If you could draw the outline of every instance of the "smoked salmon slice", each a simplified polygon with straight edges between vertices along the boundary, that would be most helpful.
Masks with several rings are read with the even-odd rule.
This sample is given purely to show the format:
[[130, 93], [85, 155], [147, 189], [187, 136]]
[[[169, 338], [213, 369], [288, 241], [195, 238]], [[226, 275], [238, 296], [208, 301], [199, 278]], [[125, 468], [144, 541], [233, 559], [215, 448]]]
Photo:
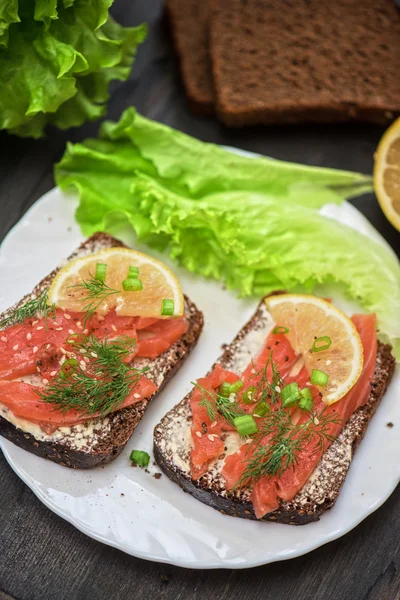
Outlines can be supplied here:
[[[44, 390], [21, 381], [0, 381], [0, 382], [0, 402], [6, 406], [12, 412], [15, 417], [28, 420], [33, 423], [44, 424], [46, 432], [50, 433], [60, 426], [70, 426], [85, 422], [90, 418], [95, 418], [101, 415], [97, 413], [88, 416], [79, 411], [72, 409], [65, 411], [56, 410], [54, 405], [40, 399], [38, 392]], [[118, 410], [132, 405], [150, 397], [157, 389], [156, 385], [151, 381], [142, 375], [138, 382], [133, 388], [127, 398], [119, 405]]]
[[165, 351], [183, 335], [187, 332], [189, 326], [186, 318], [168, 319], [159, 319], [135, 317], [123, 317], [116, 315], [114, 309], [104, 317], [96, 315], [86, 323], [82, 322], [83, 317], [81, 313], [68, 313], [57, 309], [53, 317], [37, 319], [30, 318], [19, 324], [0, 332], [0, 379], [11, 379], [34, 374], [39, 371], [44, 378], [49, 379], [52, 372], [59, 373], [59, 361], [62, 356], [61, 347], [65, 346], [68, 336], [75, 334], [93, 335], [102, 340], [106, 338], [111, 340], [121, 337], [127, 337], [137, 340], [135, 354], [139, 357], [155, 358]]
[[[340, 421], [329, 425], [328, 434], [334, 438], [338, 436], [346, 422], [357, 409], [368, 401], [370, 386], [374, 374], [377, 348], [376, 327], [376, 315], [370, 315], [354, 315], [352, 319], [360, 335], [364, 352], [364, 366], [362, 374], [351, 390], [338, 402], [328, 407], [321, 401], [315, 404], [315, 412], [319, 413], [323, 411], [325, 415], [338, 415]], [[327, 449], [331, 442], [329, 438], [324, 437], [323, 448], [316, 451], [315, 441], [310, 441], [299, 456], [297, 464], [288, 469], [277, 479], [264, 478], [255, 484], [252, 495], [252, 500], [257, 517], [260, 518], [278, 507], [280, 499], [288, 502], [296, 495], [308, 480], [319, 461], [323, 453]], [[276, 489], [276, 506], [271, 508], [270, 501], [273, 494], [271, 487]], [[308, 419], [305, 414], [302, 419]]]

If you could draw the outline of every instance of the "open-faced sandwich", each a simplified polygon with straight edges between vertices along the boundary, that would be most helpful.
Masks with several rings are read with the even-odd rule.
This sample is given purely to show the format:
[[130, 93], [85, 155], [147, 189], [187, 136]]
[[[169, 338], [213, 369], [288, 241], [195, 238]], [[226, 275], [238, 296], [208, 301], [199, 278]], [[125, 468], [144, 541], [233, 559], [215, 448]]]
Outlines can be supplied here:
[[57, 269], [36, 286], [33, 292], [0, 316], [0, 434], [22, 448], [66, 466], [76, 468], [88, 468], [109, 462], [120, 453], [143, 415], [146, 407], [180, 366], [198, 340], [203, 324], [203, 317], [192, 302], [183, 295], [178, 280], [164, 264], [144, 254], [126, 248], [117, 240], [105, 234], [95, 234], [78, 248], [61, 269]]
[[198, 379], [192, 392], [164, 417], [154, 431], [154, 450], [157, 463], [169, 478], [202, 502], [228, 515], [300, 525], [316, 520], [335, 503], [351, 463], [354, 451], [362, 438], [394, 371], [395, 362], [390, 346], [377, 342], [375, 314], [347, 316], [330, 302], [313, 296], [278, 293], [263, 299], [250, 321], [245, 325], [205, 377]]

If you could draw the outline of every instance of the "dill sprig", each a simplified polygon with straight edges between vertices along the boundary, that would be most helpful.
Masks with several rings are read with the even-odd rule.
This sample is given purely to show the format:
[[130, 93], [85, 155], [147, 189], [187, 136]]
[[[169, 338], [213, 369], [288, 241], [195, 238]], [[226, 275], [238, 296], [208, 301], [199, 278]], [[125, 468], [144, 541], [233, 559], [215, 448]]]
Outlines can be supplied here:
[[111, 342], [100, 340], [94, 336], [85, 336], [81, 335], [72, 345], [71, 351], [75, 354], [76, 360], [81, 360], [85, 357], [90, 357], [90, 362], [86, 365], [85, 370], [78, 366], [70, 371], [67, 376], [61, 371], [60, 375], [49, 383], [44, 390], [38, 392], [41, 399], [54, 405], [55, 410], [66, 411], [70, 409], [76, 409], [89, 416], [98, 413], [104, 415], [117, 409], [136, 386], [141, 376], [147, 369], [134, 369], [122, 361], [135, 349], [135, 340], [131, 338], [122, 338]]
[[199, 405], [206, 407], [208, 415], [211, 421], [214, 422], [219, 414], [228, 424], [233, 424], [233, 420], [237, 417], [242, 416], [246, 414], [234, 398], [233, 401], [229, 398], [222, 396], [215, 391], [211, 392], [196, 383], [192, 384], [202, 392], [202, 396]]
[[31, 299], [23, 305], [14, 309], [7, 317], [0, 321], [0, 331], [14, 325], [24, 322], [26, 318], [39, 317], [44, 317], [47, 326], [47, 318], [54, 316], [56, 306], [54, 304], [48, 305], [48, 291], [44, 291], [36, 297]]
[[309, 444], [313, 444], [310, 450], [311, 455], [319, 450], [323, 452], [325, 442], [334, 440], [333, 436], [329, 434], [329, 425], [341, 423], [338, 413], [327, 413], [325, 408], [319, 413], [312, 411], [308, 413], [308, 419], [302, 423], [292, 424], [290, 410], [277, 406], [262, 422], [260, 428], [249, 447], [254, 449], [243, 474], [236, 486], [246, 483], [254, 484], [260, 479], [267, 476], [281, 475], [284, 471], [297, 463], [299, 456]]
[[[254, 401], [271, 403], [272, 404], [276, 404], [280, 398], [280, 392], [283, 382], [283, 380], [276, 364], [273, 360], [273, 351], [271, 350], [265, 366], [258, 370], [256, 369], [253, 360], [252, 362], [253, 370], [255, 371], [251, 378], [261, 377], [260, 378], [256, 386], [256, 390], [253, 396]], [[268, 378], [268, 367], [271, 366], [271, 373], [272, 375], [270, 382]]]
[[85, 314], [83, 322], [86, 326], [87, 321], [93, 317], [95, 312], [105, 299], [114, 294], [120, 293], [120, 291], [112, 288], [103, 281], [95, 278], [92, 274], [90, 274], [88, 280], [82, 280], [82, 282], [70, 287], [73, 289], [77, 289], [82, 290], [83, 294], [79, 300], [83, 305], [82, 310]]

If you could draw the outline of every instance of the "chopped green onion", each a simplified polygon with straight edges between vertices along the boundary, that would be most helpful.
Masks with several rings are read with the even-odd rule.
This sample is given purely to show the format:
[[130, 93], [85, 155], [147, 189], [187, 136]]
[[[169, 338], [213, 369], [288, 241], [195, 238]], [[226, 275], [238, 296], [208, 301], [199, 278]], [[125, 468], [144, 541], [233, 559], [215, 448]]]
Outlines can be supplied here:
[[257, 388], [255, 386], [251, 386], [247, 388], [247, 389], [242, 395], [242, 402], [247, 405], [253, 403], [255, 399], [255, 393], [257, 392]]
[[232, 394], [235, 394], [243, 388], [243, 383], [240, 379], [235, 382], [231, 384], [227, 382], [223, 382], [220, 386], [219, 391], [220, 395], [227, 398]]
[[254, 434], [259, 430], [253, 416], [249, 415], [243, 415], [245, 416], [240, 416], [233, 419], [233, 424], [236, 429], [241, 437], [243, 437]]
[[328, 336], [322, 336], [316, 338], [311, 349], [312, 352], [318, 352], [323, 351], [327, 349], [331, 346], [332, 342], [331, 338]]
[[259, 417], [263, 417], [264, 416], [270, 411], [270, 407], [269, 406], [266, 402], [262, 401], [257, 404], [253, 413], [253, 416]]
[[220, 386], [219, 390], [219, 394], [224, 397], [228, 398], [231, 392], [230, 390], [231, 386], [229, 383], [225, 382], [223, 382]]
[[134, 279], [139, 277], [139, 271], [138, 267], [130, 266], [128, 272], [127, 279], [131, 279], [132, 278]]
[[272, 332], [274, 334], [284, 334], [289, 333], [289, 329], [285, 327], [281, 326], [278, 326], [274, 328]]
[[236, 393], [242, 389], [244, 385], [242, 381], [240, 379], [235, 382], [231, 384], [230, 385], [230, 394], [235, 393]]
[[300, 394], [299, 387], [297, 382], [294, 382], [287, 385], [283, 388], [281, 392], [282, 402], [282, 406], [285, 408], [290, 408], [298, 404], [300, 398]]
[[99, 263], [96, 264], [95, 279], [104, 282], [106, 278], [107, 266], [107, 264]]
[[66, 379], [79, 367], [79, 363], [77, 359], [73, 358], [69, 358], [71, 359], [66, 360], [61, 367], [60, 372], [60, 378], [62, 379]]
[[322, 386], [320, 387], [325, 387], [328, 381], [329, 377], [329, 375], [325, 372], [317, 369], [313, 369], [311, 375], [310, 382], [315, 385]]
[[143, 289], [142, 281], [136, 278], [128, 278], [122, 282], [123, 287], [124, 291], [139, 291]]
[[309, 411], [313, 408], [314, 402], [312, 393], [310, 389], [306, 387], [301, 390], [300, 389], [300, 394], [301, 398], [299, 404], [299, 408], [303, 409], [304, 410]]
[[130, 455], [130, 459], [132, 462], [140, 467], [147, 467], [149, 463], [150, 459], [150, 455], [147, 452], [139, 450], [133, 450]]
[[162, 304], [161, 315], [164, 316], [173, 316], [174, 314], [174, 300], [172, 299], [163, 299]]

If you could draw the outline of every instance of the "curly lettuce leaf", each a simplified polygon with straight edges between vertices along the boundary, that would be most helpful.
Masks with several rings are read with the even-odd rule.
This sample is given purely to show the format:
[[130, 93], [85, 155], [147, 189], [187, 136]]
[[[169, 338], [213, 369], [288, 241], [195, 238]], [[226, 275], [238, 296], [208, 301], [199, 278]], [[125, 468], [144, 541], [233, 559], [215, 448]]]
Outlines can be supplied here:
[[108, 90], [110, 82], [115, 79], [123, 80], [128, 77], [137, 48], [146, 35], [145, 27], [123, 28], [107, 14], [113, 0], [97, 0], [93, 3], [82, 0], [37, 0], [33, 3], [29, 0], [20, 0], [18, 11], [22, 22], [9, 26], [7, 48], [0, 49], [0, 76], [7, 93], [0, 96], [0, 128], [22, 136], [41, 137], [47, 124], [53, 124], [61, 128], [80, 125], [87, 120], [97, 118], [104, 113], [109, 94]]
[[101, 130], [100, 139], [69, 146], [56, 169], [56, 179], [61, 188], [78, 190], [80, 201], [76, 217], [84, 233], [88, 235], [98, 230], [114, 230], [117, 225], [129, 223], [139, 239], [159, 250], [166, 250], [178, 262], [192, 272], [216, 279], [243, 295], [259, 296], [279, 289], [312, 291], [318, 283], [340, 283], [352, 298], [359, 300], [367, 311], [377, 312], [381, 332], [395, 345], [398, 357], [400, 353], [400, 269], [398, 260], [389, 250], [358, 232], [321, 215], [318, 209], [328, 202], [341, 203], [344, 199], [371, 187], [370, 178], [359, 174], [295, 165], [265, 158], [255, 159], [235, 155], [218, 147], [200, 142], [172, 129], [150, 121], [128, 109], [118, 124], [106, 123]]

